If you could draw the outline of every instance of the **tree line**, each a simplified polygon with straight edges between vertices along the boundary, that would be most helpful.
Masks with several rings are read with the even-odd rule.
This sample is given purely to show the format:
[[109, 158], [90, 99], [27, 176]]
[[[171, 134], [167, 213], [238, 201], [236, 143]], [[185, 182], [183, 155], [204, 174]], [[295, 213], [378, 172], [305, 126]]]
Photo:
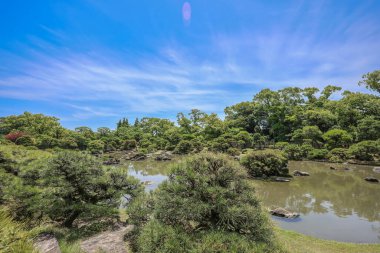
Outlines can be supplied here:
[[[109, 152], [119, 150], [137, 150], [144, 153], [166, 150], [180, 154], [195, 153], [205, 149], [212, 151], [238, 155], [246, 149], [262, 149], [270, 147], [284, 149], [290, 159], [327, 159], [338, 162], [351, 158], [362, 160], [374, 160], [379, 153], [380, 123], [380, 99], [378, 95], [347, 91], [342, 91], [341, 87], [329, 85], [320, 90], [315, 87], [300, 88], [290, 87], [278, 90], [263, 89], [250, 100], [226, 107], [224, 120], [214, 113], [208, 114], [196, 109], [191, 110], [188, 114], [178, 113], [176, 122], [165, 119], [151, 117], [137, 118], [133, 124], [126, 118], [121, 119], [114, 130], [106, 127], [100, 127], [96, 131], [84, 126], [70, 130], [61, 126], [58, 118], [26, 112], [20, 115], [0, 118], [0, 133], [2, 144], [11, 143], [27, 146], [33, 146], [43, 149], [62, 149], [87, 150], [93, 153]], [[364, 84], [378, 93], [379, 71], [364, 75], [360, 84]], [[338, 96], [340, 99], [331, 99]]]

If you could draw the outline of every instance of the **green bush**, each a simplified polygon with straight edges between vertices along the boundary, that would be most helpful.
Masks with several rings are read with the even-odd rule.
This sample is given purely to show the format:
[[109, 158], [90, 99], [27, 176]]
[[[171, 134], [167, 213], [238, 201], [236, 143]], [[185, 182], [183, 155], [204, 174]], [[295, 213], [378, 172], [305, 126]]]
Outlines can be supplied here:
[[366, 161], [372, 161], [379, 157], [380, 155], [380, 142], [378, 141], [362, 141], [351, 146], [349, 149], [348, 153], [356, 159]]
[[284, 149], [285, 154], [286, 154], [288, 159], [293, 160], [301, 160], [305, 157], [303, 149], [299, 145], [295, 144], [288, 144]]
[[342, 162], [348, 159], [349, 155], [348, 153], [348, 149], [342, 148], [336, 148], [334, 149], [333, 149], [328, 153], [327, 158], [332, 162]]
[[328, 153], [328, 150], [326, 149], [312, 149], [312, 150], [308, 152], [308, 154], [307, 158], [311, 160], [316, 160], [325, 159]]
[[103, 152], [105, 145], [103, 141], [97, 140], [93, 140], [95, 141], [90, 141], [88, 145], [88, 150], [93, 154], [101, 154]]
[[191, 152], [193, 148], [192, 142], [187, 140], [181, 140], [177, 145], [174, 151], [174, 153], [181, 154], [187, 154]]
[[127, 140], [124, 142], [123, 149], [126, 150], [131, 150], [136, 148], [137, 147], [137, 143], [136, 140], [132, 139], [131, 140]]
[[275, 142], [275, 147], [281, 150], [285, 150], [283, 149], [288, 145], [290, 144], [287, 142], [277, 142], [276, 144]]
[[339, 148], [346, 147], [351, 143], [353, 139], [351, 135], [346, 131], [341, 129], [332, 129], [323, 134], [323, 139], [325, 140], [327, 148], [331, 149], [335, 148]]
[[227, 153], [232, 156], [236, 156], [240, 155], [241, 151], [240, 149], [234, 148], [230, 147], [232, 148], [228, 148]]
[[77, 149], [78, 147], [78, 145], [75, 139], [70, 137], [66, 137], [68, 138], [61, 139], [59, 143], [59, 147], [65, 149]]
[[122, 195], [129, 194], [133, 197], [137, 195], [142, 189], [137, 180], [132, 178], [127, 175], [127, 170], [122, 168], [104, 168], [98, 159], [90, 155], [81, 153], [77, 151], [64, 151], [59, 153], [48, 159], [41, 159], [34, 162], [30, 163], [28, 167], [21, 170], [18, 177], [6, 189], [6, 202], [12, 214], [19, 219], [29, 220], [31, 219], [35, 220], [48, 218], [67, 227], [71, 227], [74, 221], [79, 218], [85, 221], [91, 220], [95, 218], [114, 218], [117, 214], [117, 208], [119, 207]]
[[45, 135], [38, 137], [38, 147], [41, 149], [50, 149], [58, 146], [59, 145], [59, 141], [56, 139], [52, 137]]
[[248, 171], [249, 175], [255, 177], [272, 176], [276, 176], [287, 175], [289, 171], [288, 170], [287, 163], [288, 161], [282, 152], [277, 150], [258, 150], [254, 151], [251, 151], [241, 157], [240, 162]]
[[25, 136], [22, 136], [18, 138], [17, 139], [15, 143], [15, 144], [19, 145], [28, 146], [32, 146], [36, 145], [36, 141], [35, 140], [32, 136], [27, 135], [23, 135]]
[[[148, 221], [144, 226], [138, 226], [137, 246], [138, 252], [233, 252], [234, 248], [243, 250], [239, 252], [251, 252], [252, 248], [245, 250], [247, 245], [261, 244], [268, 248], [272, 246], [274, 241], [273, 232], [267, 215], [262, 211], [260, 203], [254, 194], [254, 190], [247, 181], [246, 171], [236, 162], [225, 155], [219, 154], [204, 153], [188, 158], [184, 161], [173, 166], [168, 180], [162, 183], [155, 194], [154, 207], [151, 214], [147, 211], [146, 219], [139, 216], [139, 220]], [[239, 248], [237, 242], [246, 242]], [[217, 237], [214, 233], [219, 233], [220, 238], [213, 242]], [[222, 249], [219, 251], [209, 251], [218, 248]], [[140, 208], [132, 208], [140, 213]], [[235, 238], [236, 244], [230, 241]], [[231, 249], [231, 251], [223, 251], [223, 249]], [[146, 210], [146, 204], [141, 208]], [[129, 213], [133, 217], [137, 216]], [[207, 247], [212, 247], [207, 251]]]

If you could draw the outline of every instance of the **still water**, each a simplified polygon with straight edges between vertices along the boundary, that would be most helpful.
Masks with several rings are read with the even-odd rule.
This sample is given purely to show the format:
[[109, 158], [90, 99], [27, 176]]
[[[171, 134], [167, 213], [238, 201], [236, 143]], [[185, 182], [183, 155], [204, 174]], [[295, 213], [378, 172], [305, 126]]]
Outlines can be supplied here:
[[[289, 162], [290, 173], [297, 169], [311, 173], [309, 177], [296, 177], [289, 183], [255, 181], [256, 192], [262, 200], [265, 207], [283, 207], [291, 211], [301, 213], [300, 218], [293, 220], [272, 217], [273, 221], [283, 228], [320, 238], [339, 241], [361, 243], [380, 243], [380, 184], [367, 183], [363, 178], [367, 176], [374, 176], [380, 179], [380, 174], [373, 171], [373, 166], [342, 165], [312, 162]], [[147, 190], [154, 190], [162, 181], [166, 179], [171, 162], [141, 161], [143, 162], [133, 162], [128, 165], [130, 174], [147, 183]], [[330, 170], [330, 166], [334, 166], [338, 170]], [[348, 166], [349, 170], [343, 170]]]

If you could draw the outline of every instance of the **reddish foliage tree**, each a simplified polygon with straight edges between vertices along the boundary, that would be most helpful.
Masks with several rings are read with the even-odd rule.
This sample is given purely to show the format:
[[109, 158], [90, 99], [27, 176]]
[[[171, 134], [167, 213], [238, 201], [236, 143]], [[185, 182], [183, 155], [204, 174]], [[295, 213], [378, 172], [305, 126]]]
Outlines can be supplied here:
[[5, 138], [6, 139], [13, 142], [16, 142], [17, 139], [25, 135], [25, 133], [18, 131], [16, 132], [12, 132], [4, 136]]

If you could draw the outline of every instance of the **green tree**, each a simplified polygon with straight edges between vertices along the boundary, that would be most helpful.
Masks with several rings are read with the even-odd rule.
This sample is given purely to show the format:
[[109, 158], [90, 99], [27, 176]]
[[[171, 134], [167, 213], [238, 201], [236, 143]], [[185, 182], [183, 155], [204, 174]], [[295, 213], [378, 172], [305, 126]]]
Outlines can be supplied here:
[[105, 147], [105, 145], [103, 141], [99, 140], [93, 140], [95, 141], [90, 141], [88, 145], [88, 150], [92, 152], [91, 153], [95, 154], [99, 154], [102, 153]]
[[187, 154], [191, 152], [193, 148], [193, 146], [191, 142], [192, 141], [185, 140], [181, 140], [176, 147], [174, 151], [175, 153], [180, 154]]
[[353, 139], [351, 135], [346, 131], [341, 129], [334, 129], [330, 130], [324, 134], [323, 135], [323, 139], [325, 140], [326, 144], [329, 149], [347, 147], [351, 143]]
[[380, 93], [380, 70], [375, 70], [375, 71], [368, 73], [362, 76], [363, 81], [362, 79], [359, 83], [359, 85], [365, 85], [367, 89], [369, 89], [377, 92]]
[[[149, 217], [146, 225], [138, 230], [137, 247], [139, 252], [205, 252], [199, 249], [206, 246], [206, 241], [212, 240], [222, 248], [234, 248], [237, 244], [225, 238], [239, 238], [238, 242], [247, 244], [251, 246], [260, 244], [264, 248], [273, 245], [273, 233], [268, 218], [261, 208], [260, 203], [254, 194], [254, 190], [247, 181], [247, 173], [236, 162], [223, 155], [205, 153], [191, 157], [173, 167], [168, 180], [160, 185], [155, 197], [153, 212]], [[246, 249], [239, 252], [251, 252], [252, 248]], [[224, 235], [222, 240], [220, 234]]]
[[251, 151], [241, 157], [240, 162], [248, 171], [249, 175], [254, 177], [273, 176], [283, 176], [288, 174], [287, 159], [281, 151], [277, 150], [257, 150], [255, 151]]
[[372, 161], [376, 158], [379, 158], [380, 154], [380, 141], [364, 141], [354, 144], [349, 148], [348, 153], [354, 157], [355, 159], [367, 161]]
[[366, 117], [358, 122], [357, 129], [357, 137], [359, 141], [368, 140], [375, 140], [380, 139], [380, 120], [373, 119], [375, 118], [373, 117]]
[[93, 157], [79, 152], [66, 151], [59, 153], [49, 160], [46, 167], [41, 176], [44, 195], [42, 202], [36, 204], [41, 206], [52, 220], [61, 221], [64, 226], [70, 227], [76, 219], [80, 217], [86, 219], [95, 217], [112, 216], [116, 214], [116, 209], [120, 204], [121, 196], [127, 194], [134, 196], [141, 190], [138, 181], [128, 176], [126, 171], [122, 169], [113, 169], [111, 170], [103, 169], [101, 163]]

